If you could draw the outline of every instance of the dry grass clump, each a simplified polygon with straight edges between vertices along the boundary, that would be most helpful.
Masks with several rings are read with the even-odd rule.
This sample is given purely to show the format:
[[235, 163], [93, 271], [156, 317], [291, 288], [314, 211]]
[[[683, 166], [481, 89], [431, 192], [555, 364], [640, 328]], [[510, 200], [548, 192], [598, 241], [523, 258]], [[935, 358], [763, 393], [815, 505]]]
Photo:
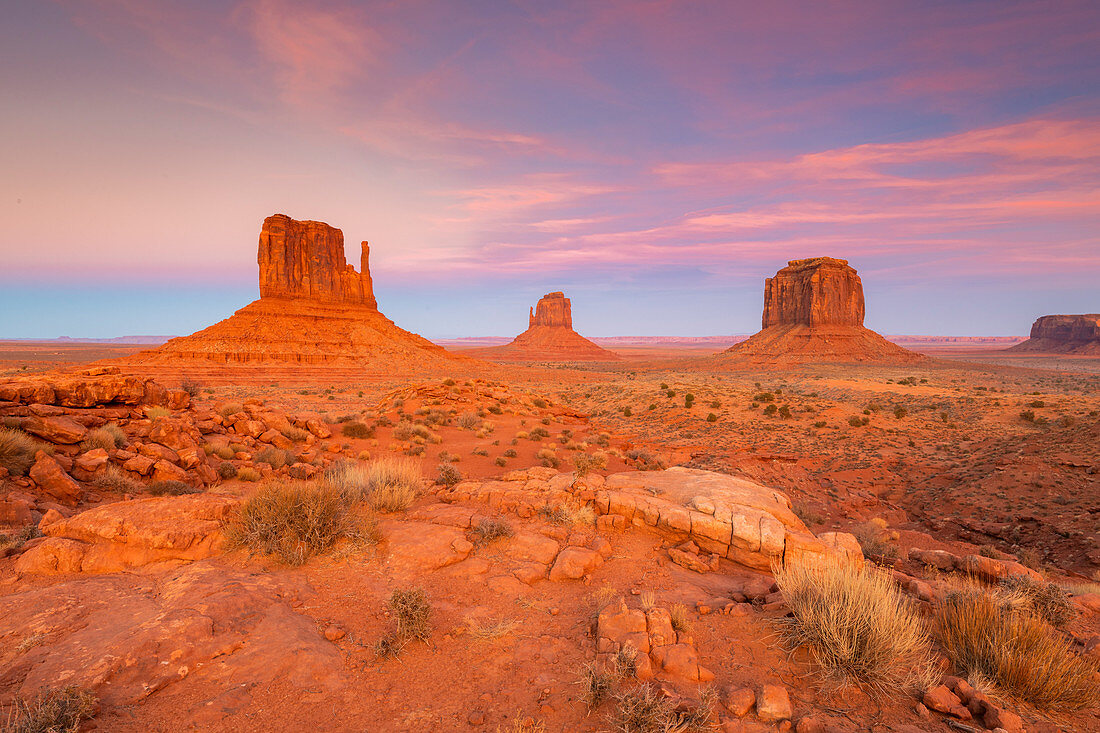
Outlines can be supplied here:
[[212, 453], [220, 458], [224, 460], [229, 460], [235, 458], [236, 452], [229, 444], [222, 444], [221, 445], [217, 445], [212, 448]]
[[144, 490], [144, 485], [138, 481], [134, 480], [121, 469], [112, 464], [107, 464], [102, 472], [94, 478], [93, 483], [96, 487], [123, 493], [134, 493]]
[[859, 543], [865, 555], [878, 561], [889, 563], [896, 559], [898, 554], [897, 542], [899, 533], [888, 529], [888, 524], [883, 518], [874, 518], [853, 530], [853, 534]]
[[462, 429], [470, 430], [481, 426], [483, 420], [475, 413], [463, 413], [456, 421], [457, 426]]
[[1076, 618], [1077, 613], [1066, 590], [1057, 584], [1036, 580], [1028, 576], [1019, 575], [1002, 578], [999, 586], [1006, 591], [1020, 595], [1031, 611], [1056, 628], [1062, 629]]
[[775, 579], [791, 611], [791, 616], [778, 621], [782, 633], [793, 647], [805, 645], [828, 673], [870, 684], [880, 688], [897, 688], [913, 683], [926, 683], [930, 668], [929, 639], [918, 613], [910, 601], [902, 595], [893, 579], [884, 573], [871, 569], [859, 569], [847, 564], [828, 564], [816, 567], [793, 565], [776, 570]]
[[83, 722], [92, 719], [97, 712], [98, 702], [93, 694], [76, 686], [69, 686], [64, 688], [43, 690], [31, 698], [16, 698], [7, 723], [3, 728], [4, 733], [76, 733]]
[[693, 625], [688, 608], [682, 603], [675, 603], [670, 608], [671, 625], [674, 631], [686, 633], [691, 633], [693, 629]]
[[416, 498], [421, 488], [421, 476], [419, 464], [406, 458], [384, 457], [371, 461], [366, 468], [366, 486], [370, 505], [376, 510], [386, 512], [395, 512], [405, 510]]
[[148, 487], [147, 491], [150, 495], [157, 496], [178, 496], [188, 494], [201, 493], [202, 489], [191, 486], [181, 481], [175, 480], [160, 480], [152, 482]]
[[115, 423], [111, 423], [88, 431], [80, 446], [82, 451], [86, 451], [98, 448], [108, 451], [126, 446], [128, 441], [122, 429]]
[[310, 434], [308, 431], [294, 426], [286, 426], [280, 430], [284, 437], [294, 442], [301, 442], [306, 440]]
[[508, 538], [514, 536], [514, 530], [511, 524], [502, 518], [498, 517], [487, 517], [481, 519], [472, 531], [475, 538], [475, 542], [479, 544], [487, 544], [500, 539]]
[[1037, 616], [978, 588], [951, 592], [935, 609], [936, 634], [946, 653], [958, 669], [967, 675], [979, 675], [989, 680], [1006, 692], [1042, 709], [1065, 712], [1100, 705], [1100, 690], [1095, 683], [1096, 665], [1074, 654], [1069, 645]]
[[218, 413], [221, 417], [226, 418], [244, 411], [243, 405], [239, 403], [231, 403], [233, 402], [225, 404], [218, 409]]
[[265, 463], [273, 469], [279, 469], [294, 462], [294, 457], [286, 451], [273, 447], [268, 447], [262, 449], [255, 454], [254, 461], [260, 463]]
[[168, 408], [160, 406], [148, 406], [144, 408], [144, 415], [150, 420], [155, 420], [159, 418], [171, 416], [171, 412]]
[[235, 517], [226, 524], [225, 531], [231, 544], [250, 548], [253, 552], [275, 555], [288, 565], [301, 565], [313, 555], [327, 551], [339, 539], [352, 536], [363, 537], [369, 534], [351, 511], [352, 502], [347, 494], [326, 483], [276, 481], [264, 485], [243, 504]]
[[238, 469], [234, 464], [228, 461], [223, 461], [216, 470], [220, 478], [225, 479], [230, 479], [235, 478], [238, 474]]
[[[38, 450], [47, 450], [48, 444], [40, 441], [18, 428], [0, 428], [0, 465], [7, 469], [10, 474], [16, 476], [24, 476], [35, 461], [35, 455]], [[48, 452], [52, 452], [51, 445]]]
[[37, 524], [29, 524], [16, 531], [0, 533], [0, 551], [12, 548], [18, 549], [27, 541], [34, 538], [43, 536]]
[[259, 481], [261, 477], [261, 473], [255, 468], [246, 466], [239, 469], [237, 473], [237, 478], [242, 481], [249, 482], [254, 482]]

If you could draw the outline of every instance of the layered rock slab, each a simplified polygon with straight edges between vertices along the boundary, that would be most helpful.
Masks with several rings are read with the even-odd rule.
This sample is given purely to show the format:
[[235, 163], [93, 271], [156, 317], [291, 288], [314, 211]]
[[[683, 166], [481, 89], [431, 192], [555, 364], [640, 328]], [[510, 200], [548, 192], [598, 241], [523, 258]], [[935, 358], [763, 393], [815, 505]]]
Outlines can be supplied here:
[[843, 363], [912, 363], [925, 359], [920, 355], [902, 348], [863, 326], [866, 309], [861, 281], [856, 271], [844, 260], [824, 257], [791, 261], [773, 277], [766, 279], [761, 331], [717, 356], [721, 362], [772, 363], [838, 362]]
[[511, 342], [503, 346], [477, 350], [469, 352], [480, 357], [505, 361], [609, 361], [620, 360], [619, 356], [599, 346], [577, 333], [573, 328], [570, 300], [561, 291], [545, 294], [529, 312], [529, 327]]
[[1033, 352], [1060, 353], [1078, 355], [1100, 355], [1100, 314], [1083, 314], [1079, 315], [1049, 315], [1038, 318], [1032, 326], [1029, 339], [1008, 349], [1013, 352]]
[[233, 316], [189, 336], [172, 339], [160, 347], [128, 357], [125, 362], [141, 364], [188, 362], [227, 364], [260, 364], [264, 363], [357, 366], [391, 369], [414, 366], [444, 365], [456, 360], [469, 361], [468, 357], [455, 355], [415, 334], [400, 328], [378, 310], [368, 266], [369, 246], [363, 241], [360, 273], [345, 261], [343, 232], [322, 222], [298, 221], [281, 214], [266, 218], [261, 231], [258, 248], [260, 299], [238, 310]]

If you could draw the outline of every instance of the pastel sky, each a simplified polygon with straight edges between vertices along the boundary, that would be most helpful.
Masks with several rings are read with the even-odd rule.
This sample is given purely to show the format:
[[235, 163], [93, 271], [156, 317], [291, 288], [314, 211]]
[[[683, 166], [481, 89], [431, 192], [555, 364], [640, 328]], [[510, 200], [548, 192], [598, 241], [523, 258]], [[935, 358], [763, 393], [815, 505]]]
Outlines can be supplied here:
[[343, 228], [353, 262], [360, 239], [372, 243], [372, 272], [381, 309], [400, 325], [428, 336], [511, 335], [526, 328], [527, 309], [544, 292], [563, 289], [573, 300], [576, 327], [588, 336], [745, 334], [759, 329], [763, 280], [793, 258], [826, 255], [848, 259], [864, 279], [870, 327], [892, 334], [1024, 335], [1039, 314], [1100, 311], [1100, 2], [873, 0], [846, 2], [391, 1], [385, 2], [37, 0], [4, 4], [0, 37], [0, 338], [190, 333], [257, 298], [256, 241], [263, 217], [278, 212]]

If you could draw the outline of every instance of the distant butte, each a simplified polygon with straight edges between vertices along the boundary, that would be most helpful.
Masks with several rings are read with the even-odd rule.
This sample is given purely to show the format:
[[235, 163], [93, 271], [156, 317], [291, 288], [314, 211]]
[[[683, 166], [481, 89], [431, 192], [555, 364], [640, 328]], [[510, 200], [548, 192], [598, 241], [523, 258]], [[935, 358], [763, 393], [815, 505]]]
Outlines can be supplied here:
[[573, 328], [570, 298], [565, 297], [564, 292], [551, 292], [542, 297], [529, 313], [529, 328], [507, 345], [469, 352], [483, 358], [507, 361], [611, 361], [621, 359], [618, 355], [599, 346], [578, 334]]
[[835, 362], [840, 363], [912, 363], [926, 358], [888, 341], [880, 335], [864, 327], [865, 304], [861, 280], [855, 270], [844, 260], [824, 257], [791, 261], [773, 277], [766, 279], [761, 332], [717, 355], [719, 359], [732, 362], [771, 363]]
[[1015, 352], [1041, 352], [1091, 356], [1100, 355], [1100, 314], [1081, 314], [1079, 315], [1049, 315], [1038, 318], [1032, 326], [1029, 339], [1008, 349]]
[[161, 347], [125, 359], [136, 364], [188, 361], [229, 364], [284, 363], [374, 366], [391, 370], [407, 364], [420, 365], [463, 359], [413, 333], [401, 329], [378, 311], [368, 266], [369, 244], [362, 241], [361, 272], [345, 262], [343, 232], [322, 222], [294, 220], [282, 213], [265, 218], [259, 237], [258, 256], [260, 298], [237, 311], [232, 316], [189, 336], [171, 339]]

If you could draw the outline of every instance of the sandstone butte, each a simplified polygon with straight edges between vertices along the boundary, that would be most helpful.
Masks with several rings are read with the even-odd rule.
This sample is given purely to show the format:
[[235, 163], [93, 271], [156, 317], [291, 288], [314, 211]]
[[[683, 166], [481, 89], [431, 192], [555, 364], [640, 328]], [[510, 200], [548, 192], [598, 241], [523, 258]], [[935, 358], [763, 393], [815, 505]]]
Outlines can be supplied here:
[[158, 348], [130, 356], [126, 361], [133, 363], [211, 362], [225, 364], [267, 363], [356, 366], [384, 366], [388, 368], [405, 363], [421, 365], [467, 360], [395, 325], [378, 310], [368, 265], [369, 245], [362, 241], [361, 272], [345, 261], [343, 231], [318, 221], [298, 221], [280, 213], [265, 219], [259, 236], [258, 257], [260, 298], [235, 312], [232, 316], [190, 336], [174, 338]]
[[1049, 315], [1038, 318], [1032, 326], [1029, 339], [1008, 349], [1015, 352], [1040, 352], [1090, 356], [1100, 355], [1100, 313], [1075, 315]]
[[926, 358], [888, 341], [877, 333], [864, 327], [865, 305], [862, 284], [857, 272], [844, 260], [824, 257], [791, 261], [773, 277], [766, 279], [761, 331], [717, 356], [728, 362], [769, 363], [831, 362], [846, 363], [913, 363]]
[[472, 352], [481, 357], [506, 361], [612, 361], [621, 359], [618, 355], [599, 346], [578, 334], [573, 328], [570, 300], [561, 291], [545, 294], [529, 312], [529, 328], [508, 344]]

